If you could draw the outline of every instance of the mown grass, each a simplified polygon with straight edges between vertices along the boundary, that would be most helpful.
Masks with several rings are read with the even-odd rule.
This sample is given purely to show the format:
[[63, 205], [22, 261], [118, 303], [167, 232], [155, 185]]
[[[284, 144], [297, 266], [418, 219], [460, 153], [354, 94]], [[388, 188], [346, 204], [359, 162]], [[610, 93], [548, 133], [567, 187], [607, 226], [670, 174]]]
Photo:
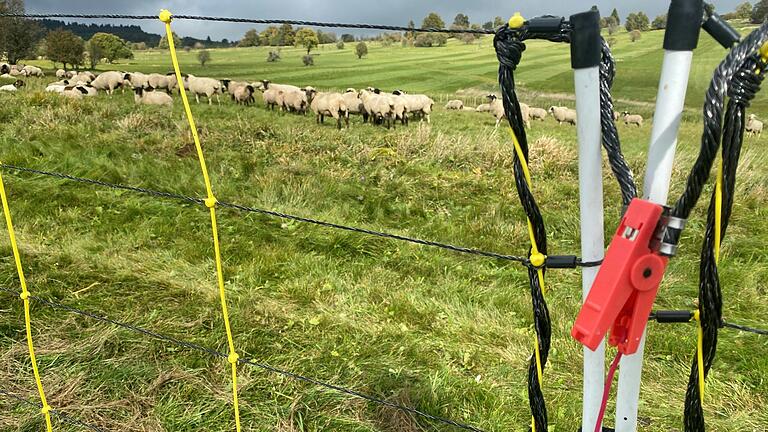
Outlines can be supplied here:
[[[525, 379], [533, 332], [525, 269], [511, 263], [477, 258], [223, 209], [220, 218], [226, 280], [236, 344], [241, 355], [495, 431], [526, 430], [529, 417]], [[415, 124], [389, 131], [355, 123], [348, 132], [314, 124], [314, 119], [227, 104], [194, 106], [217, 196], [221, 199], [325, 220], [513, 254], [527, 251], [524, 217], [515, 193], [509, 141], [488, 114], [436, 111], [431, 125]], [[204, 208], [4, 171], [32, 293], [227, 351], [215, 284], [208, 215]], [[33, 324], [43, 378], [52, 406], [113, 431], [233, 430], [227, 363], [84, 319], [33, 306]], [[203, 186], [179, 103], [170, 116], [162, 110], [134, 106], [129, 94], [73, 102], [40, 92], [44, 81], [32, 79], [23, 93], [0, 96], [0, 157], [5, 162], [201, 197]], [[282, 62], [267, 65], [265, 48], [216, 50], [210, 68], [194, 66], [194, 53], [181, 53], [182, 67], [187, 72], [230, 78], [269, 79], [325, 88], [376, 86], [467, 97], [494, 89], [496, 65], [489, 38], [478, 47], [452, 43], [444, 49], [372, 48], [368, 59], [356, 60], [350, 50], [323, 49], [314, 68], [299, 67], [300, 50], [284, 49]], [[246, 430], [311, 431], [405, 431], [450, 429], [312, 386], [246, 367], [240, 369], [242, 414]], [[756, 325], [768, 317], [766, 243], [766, 161], [760, 139], [746, 140], [736, 205], [721, 265], [726, 318]], [[710, 430], [765, 430], [767, 340], [753, 335], [723, 331], [705, 402]], [[579, 253], [576, 131], [548, 120], [530, 129], [534, 190], [546, 217], [551, 253]], [[548, 298], [553, 319], [553, 351], [544, 376], [552, 430], [577, 430], [581, 411], [580, 347], [568, 334], [582, 296], [578, 271], [550, 271]], [[695, 344], [694, 326], [650, 326], [642, 392], [641, 429], [649, 431], [680, 430], [685, 386]], [[620, 34], [615, 50], [619, 69], [615, 93], [620, 105], [649, 115], [658, 77], [660, 33], [651, 32], [632, 45]], [[531, 42], [518, 73], [527, 100], [541, 106], [570, 99], [567, 47]], [[35, 399], [19, 303], [8, 297], [0, 315], [2, 387]], [[701, 207], [690, 221], [679, 257], [672, 262], [656, 305], [661, 308], [693, 308], [697, 290], [698, 253], [704, 222]], [[697, 151], [700, 129], [696, 114], [707, 78], [724, 51], [703, 40], [696, 61], [671, 196], [678, 194]], [[0, 430], [40, 431], [40, 414], [0, 398]], [[636, 177], [642, 179], [649, 128], [618, 127]], [[166, 52], [147, 52], [117, 69], [165, 72], [170, 67]], [[606, 229], [610, 234], [620, 212], [618, 191], [606, 168]], [[0, 284], [18, 286], [8, 243], [1, 243]], [[765, 97], [754, 103], [753, 111], [762, 117]]]

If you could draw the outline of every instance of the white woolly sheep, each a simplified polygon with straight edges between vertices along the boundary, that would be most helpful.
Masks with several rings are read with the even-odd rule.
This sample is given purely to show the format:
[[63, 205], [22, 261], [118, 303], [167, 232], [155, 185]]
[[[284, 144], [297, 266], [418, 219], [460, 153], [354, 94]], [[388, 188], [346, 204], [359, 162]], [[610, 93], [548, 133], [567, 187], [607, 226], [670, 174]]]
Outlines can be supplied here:
[[131, 87], [135, 88], [148, 87], [149, 85], [149, 81], [148, 76], [140, 72], [133, 72], [129, 73], [125, 73], [123, 76], [123, 80], [130, 83]]
[[336, 120], [338, 129], [342, 129], [342, 118], [345, 122], [348, 129], [349, 125], [349, 113], [343, 95], [336, 93], [318, 93], [313, 95], [310, 105], [311, 109], [315, 113], [317, 123], [324, 123], [324, 116], [331, 116]]
[[369, 116], [367, 111], [366, 111], [363, 103], [360, 99], [357, 91], [352, 88], [348, 88], [342, 96], [343, 98], [349, 114], [357, 114], [362, 116], [364, 123], [368, 121]]
[[750, 114], [747, 122], [745, 126], [745, 130], [749, 136], [757, 135], [758, 137], [761, 135], [763, 128], [763, 122], [756, 119], [756, 114]]
[[620, 113], [616, 111], [613, 111], [613, 119], [614, 121], [618, 121], [620, 117]]
[[60, 79], [62, 79], [66, 77], [66, 71], [63, 69], [58, 69], [55, 74], [56, 77]]
[[273, 110], [277, 107], [282, 105], [282, 91], [277, 89], [267, 89], [263, 91], [262, 96], [265, 106], [271, 110]]
[[177, 79], [174, 73], [169, 73], [164, 75], [156, 73], [152, 73], [147, 76], [147, 81], [149, 86], [156, 90], [165, 90], [169, 95], [177, 86]]
[[108, 95], [112, 95], [115, 89], [123, 86], [124, 81], [124, 77], [121, 72], [111, 71], [107, 71], [109, 72], [104, 72], [97, 76], [97, 78], [90, 84], [98, 90], [104, 90]]
[[551, 106], [549, 111], [558, 122], [559, 126], [563, 123], [568, 123], [572, 125], [576, 125], [577, 118], [575, 110], [565, 107], [561, 107]]
[[365, 90], [360, 90], [359, 97], [363, 103], [366, 111], [372, 116], [372, 123], [375, 124], [378, 122], [385, 123], [388, 129], [393, 125], [394, 109], [395, 109], [393, 101], [389, 98], [381, 95], [376, 94], [371, 91]]
[[445, 104], [445, 109], [450, 110], [462, 110], [464, 107], [464, 103], [460, 100], [450, 100]]
[[13, 84], [3, 85], [5, 86], [0, 86], [0, 91], [7, 92], [14, 92], [18, 90], [18, 88], [25, 86], [25, 85], [24, 81], [20, 80], [16, 80]]
[[622, 114], [625, 125], [635, 124], [637, 127], [641, 127], [643, 122], [643, 117], [639, 115], [635, 114], [631, 114], [627, 111], [624, 111]]
[[70, 78], [70, 82], [76, 83], [89, 84], [97, 77], [93, 73], [88, 71], [87, 71], [77, 73]]
[[545, 120], [548, 115], [548, 113], [545, 109], [541, 108], [534, 107], [530, 107], [528, 111], [529, 113], [529, 117], [530, 119], [541, 120], [541, 121]]
[[134, 89], [134, 99], [136, 104], [158, 105], [173, 106], [173, 98], [167, 93], [154, 91], [154, 89], [150, 87], [146, 89], [139, 87]]
[[212, 96], [216, 96], [218, 105], [220, 102], [220, 98], [219, 96], [222, 92], [222, 83], [218, 80], [212, 78], [198, 77], [192, 75], [188, 75], [184, 78], [185, 86], [189, 86], [189, 91], [193, 93], [198, 104], [200, 103], [199, 96], [202, 95], [207, 96], [209, 105], [212, 105]]
[[252, 85], [249, 84], [244, 86], [238, 86], [235, 90], [232, 96], [233, 100], [238, 104], [249, 105], [255, 102], [253, 95], [255, 90]]
[[89, 97], [96, 96], [97, 92], [95, 88], [85, 85], [79, 84], [81, 85], [69, 86], [65, 87], [61, 93], [62, 95], [73, 98], [78, 99], [85, 97]]
[[396, 90], [392, 93], [403, 97], [406, 103], [407, 111], [412, 114], [414, 118], [419, 117], [421, 120], [426, 119], [428, 124], [430, 121], [430, 116], [434, 101], [426, 95], [420, 94], [408, 94], [400, 90]]
[[0, 63], [0, 75], [4, 75], [6, 74], [10, 75], [11, 67], [11, 65], [7, 63]]
[[26, 74], [26, 76], [43, 77], [44, 77], [44, 74], [41, 68], [35, 66], [29, 65], [25, 65], [22, 69]]
[[306, 113], [309, 103], [308, 93], [314, 92], [314, 89], [309, 92], [299, 89], [301, 90], [294, 90], [282, 91], [278, 96], [278, 101], [282, 106], [284, 110], [298, 113], [302, 115]]
[[475, 111], [480, 112], [488, 112], [492, 109], [491, 108], [490, 104], [486, 103], [482, 104], [480, 104], [475, 110]]
[[501, 121], [506, 118], [502, 100], [498, 99], [497, 95], [490, 94], [486, 96], [490, 100], [489, 107], [489, 112], [496, 118], [496, 122], [495, 126], [497, 129]]

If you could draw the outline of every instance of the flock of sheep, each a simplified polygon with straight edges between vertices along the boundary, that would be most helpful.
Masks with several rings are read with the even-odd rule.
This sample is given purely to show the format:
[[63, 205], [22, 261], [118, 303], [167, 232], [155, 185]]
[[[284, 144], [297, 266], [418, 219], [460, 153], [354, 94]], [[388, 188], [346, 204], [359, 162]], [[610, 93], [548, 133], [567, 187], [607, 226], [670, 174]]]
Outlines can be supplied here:
[[[434, 102], [429, 96], [421, 94], [409, 94], [399, 89], [387, 94], [376, 88], [370, 87], [358, 91], [350, 87], [344, 93], [328, 92], [319, 92], [310, 86], [302, 87], [273, 83], [268, 80], [249, 82], [184, 75], [183, 80], [184, 87], [199, 103], [202, 95], [211, 105], [214, 98], [221, 104], [221, 95], [227, 95], [237, 104], [250, 105], [255, 103], [255, 93], [260, 92], [267, 109], [304, 114], [311, 109], [318, 123], [323, 123], [326, 117], [332, 117], [340, 130], [345, 124], [348, 128], [350, 115], [360, 115], [364, 122], [392, 127], [399, 121], [403, 126], [411, 119], [426, 120], [429, 124]], [[100, 90], [112, 95], [116, 89], [133, 88], [135, 103], [140, 104], [172, 106], [173, 102], [172, 94], [177, 86], [177, 80], [173, 72], [168, 74], [109, 71], [96, 75], [88, 71], [78, 72], [59, 69], [55, 72], [59, 81], [48, 84], [45, 90], [76, 98], [96, 96]], [[560, 124], [576, 125], [577, 117], [574, 109], [553, 105], [547, 110], [520, 103], [521, 114], [526, 127], [530, 128], [531, 120], [544, 120], [550, 115]], [[0, 77], [17, 78], [14, 83], [0, 87], [0, 91], [13, 92], [26, 85], [20, 77], [45, 77], [42, 69], [31, 65], [19, 66], [0, 62]], [[461, 100], [449, 100], [445, 106], [446, 110], [485, 112], [492, 114], [496, 120], [496, 127], [506, 118], [502, 101], [490, 93], [488, 102], [475, 108], [465, 107]], [[626, 112], [614, 112], [614, 120], [641, 127], [643, 123], [643, 116]], [[760, 135], [764, 124], [753, 115], [749, 116], [745, 129], [749, 135]]]

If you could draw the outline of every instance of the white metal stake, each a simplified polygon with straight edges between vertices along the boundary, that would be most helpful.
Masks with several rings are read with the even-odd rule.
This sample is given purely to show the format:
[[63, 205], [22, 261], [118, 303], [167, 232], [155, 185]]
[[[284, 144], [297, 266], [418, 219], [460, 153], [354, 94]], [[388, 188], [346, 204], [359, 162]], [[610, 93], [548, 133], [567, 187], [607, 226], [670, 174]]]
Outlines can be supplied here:
[[[681, 120], [692, 59], [693, 51], [679, 51], [665, 50], [653, 121], [653, 125], [649, 150], [643, 197], [658, 204], [666, 205], [679, 128]], [[636, 353], [622, 358], [620, 365], [616, 412], [616, 432], [635, 432], [637, 428], [637, 418], [645, 337], [645, 332]]]
[[[576, 102], [579, 157], [579, 178], [581, 253], [582, 261], [597, 261], [604, 258], [603, 193], [600, 114], [599, 66], [580, 69], [574, 69], [574, 79]], [[594, 351], [584, 346], [582, 431], [594, 431], [603, 393], [605, 354], [605, 341]], [[583, 300], [587, 296], [600, 267], [582, 268], [582, 282]]]

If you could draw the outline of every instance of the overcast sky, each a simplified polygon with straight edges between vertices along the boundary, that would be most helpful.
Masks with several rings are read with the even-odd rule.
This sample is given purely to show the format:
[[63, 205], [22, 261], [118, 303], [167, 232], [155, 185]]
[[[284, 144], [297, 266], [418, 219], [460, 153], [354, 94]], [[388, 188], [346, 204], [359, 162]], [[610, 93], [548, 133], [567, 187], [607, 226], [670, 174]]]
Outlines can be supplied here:
[[[425, 15], [432, 11], [437, 12], [449, 26], [457, 13], [466, 13], [472, 22], [482, 23], [496, 16], [508, 17], [518, 10], [526, 17], [547, 14], [568, 16], [573, 13], [587, 10], [595, 3], [603, 15], [608, 15], [615, 6], [622, 19], [630, 12], [642, 10], [652, 18], [667, 11], [669, 0], [503, 0], [394, 0], [382, 1], [348, 0], [131, 0], [124, 1], [62, 0], [26, 0], [27, 11], [31, 13], [43, 13], [47, 12], [98, 13], [153, 14], [165, 7], [177, 14], [203, 15], [269, 19], [286, 19], [406, 25], [411, 18], [418, 26]], [[174, 29], [179, 35], [203, 38], [210, 35], [214, 39], [227, 38], [231, 40], [239, 40], [250, 25], [201, 22], [177, 22]], [[716, 10], [722, 13], [733, 10], [742, 0], [714, 0]], [[163, 31], [160, 22], [138, 22], [146, 31], [159, 34]]]

